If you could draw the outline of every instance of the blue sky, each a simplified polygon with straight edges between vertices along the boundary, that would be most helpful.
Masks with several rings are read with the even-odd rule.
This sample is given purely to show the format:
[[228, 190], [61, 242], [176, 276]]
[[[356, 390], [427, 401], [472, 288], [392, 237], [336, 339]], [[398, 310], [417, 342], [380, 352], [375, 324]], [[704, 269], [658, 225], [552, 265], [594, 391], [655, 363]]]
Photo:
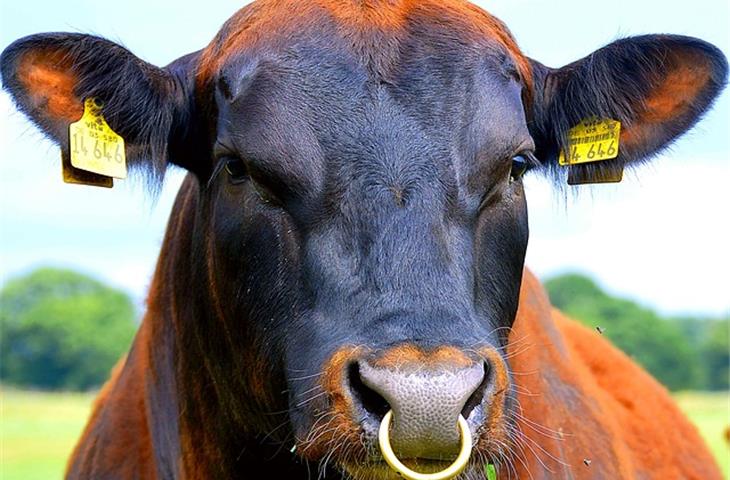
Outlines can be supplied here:
[[[591, 274], [613, 293], [627, 295], [666, 313], [730, 313], [730, 146], [730, 95], [725, 91], [715, 108], [695, 130], [679, 141], [670, 152], [632, 174], [618, 186], [588, 188], [564, 198], [537, 177], [527, 180], [531, 233], [527, 264], [542, 277], [568, 270], [581, 270]], [[0, 96], [0, 281], [39, 265], [49, 264], [76, 268], [93, 274], [127, 291], [140, 302], [150, 281], [171, 203], [183, 174], [172, 170], [160, 198], [154, 203], [135, 180], [121, 182], [111, 191], [61, 184], [59, 150], [39, 134], [13, 107], [6, 94]], [[730, 53], [730, 2], [723, 0], [699, 0], [683, 2], [615, 0], [611, 2], [498, 0], [476, 2], [506, 22], [527, 54], [551, 66], [560, 66], [581, 57], [618, 37], [647, 33], [674, 33], [697, 36], [717, 44], [726, 54]], [[44, 31], [69, 31], [95, 33], [119, 42], [147, 61], [161, 65], [207, 44], [223, 22], [246, 2], [208, 1], [189, 9], [182, 2], [129, 0], [117, 3], [75, 0], [60, 2], [27, 0], [0, 4], [0, 49], [21, 36]]]

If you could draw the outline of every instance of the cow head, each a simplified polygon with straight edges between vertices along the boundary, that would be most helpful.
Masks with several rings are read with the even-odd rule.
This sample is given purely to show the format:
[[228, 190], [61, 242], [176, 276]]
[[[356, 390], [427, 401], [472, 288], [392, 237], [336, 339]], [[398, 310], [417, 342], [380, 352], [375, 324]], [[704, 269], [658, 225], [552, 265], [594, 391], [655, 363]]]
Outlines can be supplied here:
[[393, 410], [392, 443], [399, 456], [422, 470], [441, 469], [459, 450], [458, 416], [466, 418], [475, 442], [474, 466], [509, 454], [513, 416], [511, 376], [505, 360], [507, 336], [516, 315], [528, 232], [522, 177], [529, 169], [560, 177], [556, 156], [566, 146], [566, 131], [592, 115], [622, 121], [620, 156], [605, 165], [631, 165], [644, 161], [694, 125], [725, 84], [727, 62], [715, 47], [694, 38], [658, 35], [621, 39], [568, 66], [553, 70], [525, 57], [500, 21], [462, 1], [322, 2], [259, 1], [239, 11], [206, 48], [160, 68], [147, 64], [123, 48], [101, 38], [76, 34], [44, 34], [21, 39], [2, 53], [2, 80], [20, 108], [65, 149], [68, 125], [81, 117], [85, 97], [101, 98], [106, 121], [127, 140], [130, 163], [159, 176], [170, 162], [190, 170], [159, 268], [171, 297], [156, 301], [158, 315], [175, 323], [176, 358], [181, 365], [175, 381], [188, 411], [205, 408], [219, 419], [211, 428], [195, 425], [196, 415], [187, 412], [182, 429], [227, 444], [214, 450], [224, 460], [239, 453], [246, 441], [281, 441], [296, 446], [295, 455], [308, 460], [324, 459], [359, 478], [391, 476], [378, 452], [375, 434], [385, 413]]

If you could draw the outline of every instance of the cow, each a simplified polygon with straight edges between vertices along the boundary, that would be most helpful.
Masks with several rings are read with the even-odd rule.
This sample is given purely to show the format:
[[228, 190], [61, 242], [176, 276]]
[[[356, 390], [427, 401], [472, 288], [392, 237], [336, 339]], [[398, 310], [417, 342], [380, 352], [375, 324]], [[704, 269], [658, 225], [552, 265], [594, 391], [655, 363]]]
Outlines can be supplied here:
[[[237, 12], [206, 47], [159, 69], [105, 38], [75, 33], [46, 33], [18, 39], [0, 57], [3, 86], [26, 115], [68, 155], [70, 125], [82, 118], [87, 100], [95, 99], [107, 124], [125, 140], [128, 165], [158, 183], [170, 163], [188, 170], [173, 208], [148, 296], [147, 310], [131, 348], [99, 394], [90, 419], [68, 464], [67, 478], [118, 479], [337, 478], [400, 479], [379, 443], [385, 432], [394, 455], [411, 471], [438, 475], [466, 450], [461, 478], [580, 479], [720, 479], [721, 473], [696, 431], [659, 384], [606, 340], [553, 309], [538, 280], [523, 266], [529, 231], [522, 177], [528, 170], [563, 183], [568, 169], [586, 180], [644, 163], [697, 123], [727, 82], [727, 60], [717, 48], [699, 39], [673, 35], [646, 35], [620, 39], [562, 68], [551, 68], [523, 55], [506, 26], [488, 13], [462, 0], [258, 0]], [[609, 119], [621, 124], [617, 157], [563, 168], [558, 158], [571, 147], [571, 129], [587, 119]]]

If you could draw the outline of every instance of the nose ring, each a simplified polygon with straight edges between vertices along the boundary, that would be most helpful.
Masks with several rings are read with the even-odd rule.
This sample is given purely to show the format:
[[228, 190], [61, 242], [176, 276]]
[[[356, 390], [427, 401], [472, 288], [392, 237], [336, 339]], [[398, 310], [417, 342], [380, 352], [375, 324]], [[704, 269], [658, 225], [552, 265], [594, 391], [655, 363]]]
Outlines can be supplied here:
[[470, 431], [467, 422], [461, 414], [458, 418], [458, 424], [461, 435], [461, 450], [455, 461], [445, 469], [439, 472], [426, 474], [414, 471], [403, 464], [396, 456], [390, 444], [389, 429], [392, 418], [392, 410], [389, 410], [384, 416], [379, 429], [379, 445], [384, 459], [389, 466], [397, 473], [407, 480], [448, 480], [455, 477], [464, 470], [470, 458], [472, 446], [472, 440]]

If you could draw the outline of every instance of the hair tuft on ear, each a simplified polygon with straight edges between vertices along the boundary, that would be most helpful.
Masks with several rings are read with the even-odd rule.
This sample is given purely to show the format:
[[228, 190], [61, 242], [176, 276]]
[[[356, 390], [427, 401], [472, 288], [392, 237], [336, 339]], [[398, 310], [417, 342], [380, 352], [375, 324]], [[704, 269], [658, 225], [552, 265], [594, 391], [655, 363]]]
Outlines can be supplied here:
[[[728, 65], [724, 55], [713, 45], [695, 38], [671, 35], [646, 35], [618, 40], [582, 59], [559, 69], [552, 69], [533, 61], [537, 99], [533, 119], [530, 128], [537, 145], [539, 158], [549, 165], [548, 170], [558, 178], [563, 178], [565, 169], [557, 166], [557, 158], [561, 150], [568, 150], [568, 131], [585, 119], [593, 117], [617, 120], [622, 124], [618, 158], [609, 161], [616, 165], [634, 166], [650, 158], [671, 145], [672, 141], [695, 125], [709, 108], [727, 82]], [[588, 169], [592, 164], [582, 164]]]

